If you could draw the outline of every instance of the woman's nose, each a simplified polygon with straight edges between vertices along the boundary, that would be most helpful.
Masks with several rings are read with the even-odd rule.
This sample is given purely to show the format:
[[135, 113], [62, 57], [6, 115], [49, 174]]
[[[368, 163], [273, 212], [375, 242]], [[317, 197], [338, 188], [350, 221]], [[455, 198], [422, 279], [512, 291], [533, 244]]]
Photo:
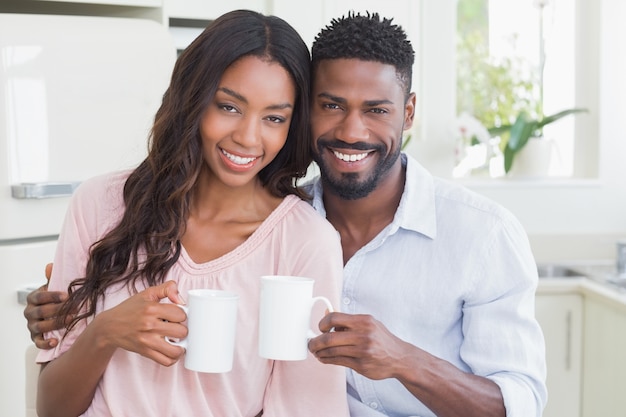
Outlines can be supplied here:
[[233, 140], [240, 145], [247, 148], [254, 147], [259, 143], [260, 139], [260, 124], [250, 118], [246, 118], [244, 117], [238, 125], [233, 134]]

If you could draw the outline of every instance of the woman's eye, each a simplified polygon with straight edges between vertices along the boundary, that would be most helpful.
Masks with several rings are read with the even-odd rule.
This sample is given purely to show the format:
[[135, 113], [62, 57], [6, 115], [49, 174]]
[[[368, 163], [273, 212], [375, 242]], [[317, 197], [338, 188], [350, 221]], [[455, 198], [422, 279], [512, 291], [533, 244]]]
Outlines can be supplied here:
[[285, 121], [286, 120], [282, 117], [276, 116], [268, 116], [267, 119], [268, 120], [271, 122], [276, 123], [284, 123]]
[[219, 107], [223, 110], [227, 112], [233, 113], [237, 112], [237, 110], [234, 106], [226, 104], [220, 104]]
[[326, 103], [322, 105], [324, 106], [323, 107], [327, 109], [338, 109], [340, 108], [339, 105], [338, 105], [334, 103]]

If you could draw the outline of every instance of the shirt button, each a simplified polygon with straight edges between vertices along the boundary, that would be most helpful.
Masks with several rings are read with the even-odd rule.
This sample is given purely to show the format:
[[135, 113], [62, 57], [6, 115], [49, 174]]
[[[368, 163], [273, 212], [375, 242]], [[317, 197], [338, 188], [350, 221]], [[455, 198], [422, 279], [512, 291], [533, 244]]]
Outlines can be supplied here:
[[372, 402], [368, 405], [373, 409], [377, 409], [378, 408], [378, 404], [376, 402]]
[[346, 297], [344, 297], [342, 301], [344, 305], [349, 305], [351, 302], [350, 298]]

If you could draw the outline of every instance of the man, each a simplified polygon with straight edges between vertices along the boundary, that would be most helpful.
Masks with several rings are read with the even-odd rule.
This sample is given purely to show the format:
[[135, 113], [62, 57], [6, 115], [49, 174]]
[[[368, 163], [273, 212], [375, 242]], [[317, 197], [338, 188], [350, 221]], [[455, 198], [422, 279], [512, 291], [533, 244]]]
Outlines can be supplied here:
[[[312, 125], [315, 158], [322, 175], [312, 189], [314, 207], [332, 223], [341, 235], [345, 263], [342, 313], [331, 313], [319, 325], [326, 333], [310, 341], [310, 350], [324, 363], [347, 366], [348, 395], [353, 416], [398, 415], [477, 416], [540, 416], [545, 402], [543, 337], [534, 317], [534, 291], [537, 283], [536, 268], [524, 231], [511, 214], [491, 202], [461, 188], [431, 177], [415, 160], [401, 153], [401, 135], [413, 122], [416, 95], [410, 93], [413, 51], [402, 30], [377, 16], [352, 16], [334, 21], [318, 35], [312, 49], [313, 87]], [[343, 331], [328, 332], [332, 327]]]
[[[352, 416], [498, 416], [521, 417], [540, 416], [546, 401], [544, 340], [534, 316], [534, 294], [537, 283], [536, 268], [525, 233], [516, 219], [505, 209], [463, 188], [432, 177], [415, 160], [401, 152], [402, 132], [412, 126], [415, 108], [415, 94], [410, 92], [414, 51], [401, 28], [375, 15], [352, 14], [334, 21], [316, 37], [312, 50], [313, 80], [311, 124], [315, 147], [314, 156], [322, 175], [309, 186], [315, 208], [331, 222], [341, 235], [344, 263], [343, 302], [340, 313], [330, 313], [319, 323], [323, 334], [311, 340], [308, 348], [323, 363], [347, 366], [347, 391]], [[49, 322], [38, 320], [55, 313], [34, 305], [54, 301], [43, 292], [32, 293], [25, 314], [37, 346], [47, 347], [39, 334]]]

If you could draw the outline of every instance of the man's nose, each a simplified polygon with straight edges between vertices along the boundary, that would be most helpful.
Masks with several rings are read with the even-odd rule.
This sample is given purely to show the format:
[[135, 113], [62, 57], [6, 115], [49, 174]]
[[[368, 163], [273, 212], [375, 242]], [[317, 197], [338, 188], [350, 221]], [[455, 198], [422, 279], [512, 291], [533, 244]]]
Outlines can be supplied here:
[[349, 143], [363, 141], [367, 140], [369, 136], [369, 131], [364, 121], [362, 112], [358, 111], [353, 111], [347, 113], [336, 130], [336, 138]]

